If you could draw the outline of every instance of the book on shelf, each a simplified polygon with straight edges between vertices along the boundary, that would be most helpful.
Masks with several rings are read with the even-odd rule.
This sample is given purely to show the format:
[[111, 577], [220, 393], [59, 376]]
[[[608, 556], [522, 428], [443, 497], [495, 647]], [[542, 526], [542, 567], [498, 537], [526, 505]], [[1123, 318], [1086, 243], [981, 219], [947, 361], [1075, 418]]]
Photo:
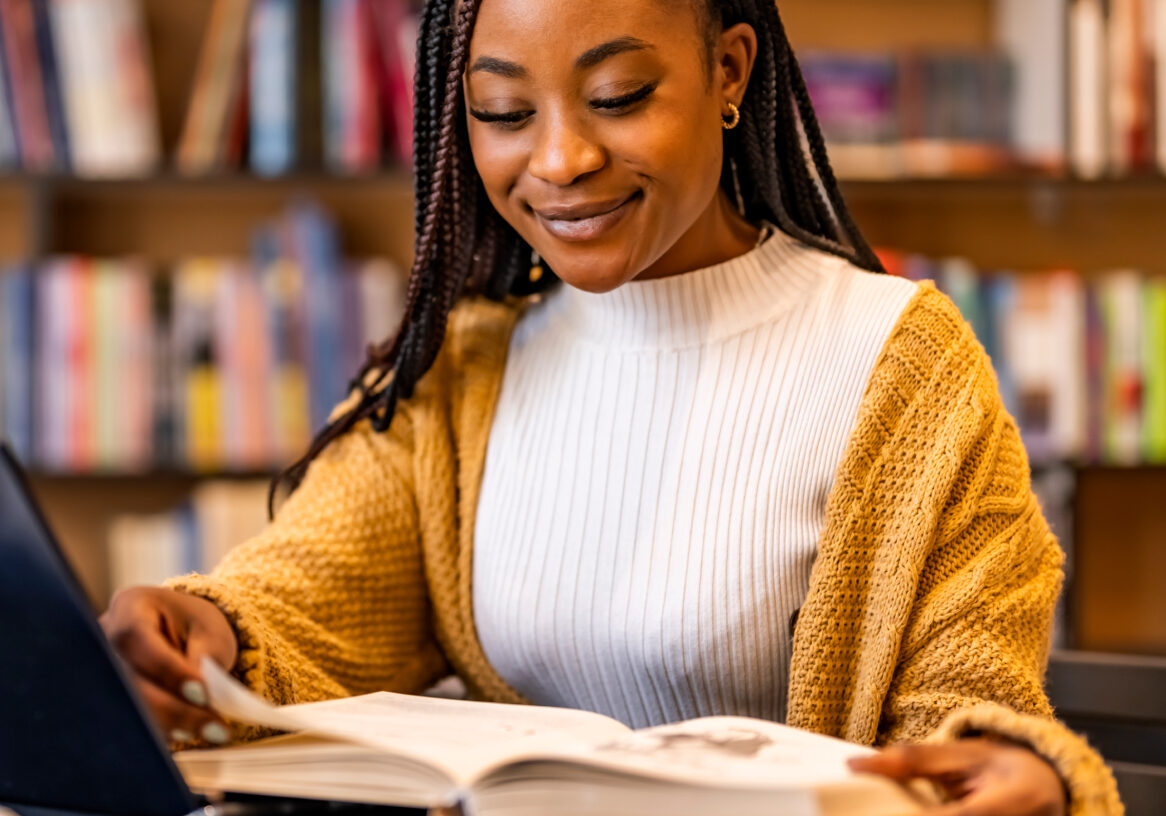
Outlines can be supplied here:
[[370, 344], [382, 342], [396, 330], [403, 309], [404, 275], [387, 259], [350, 261], [342, 256], [335, 230], [321, 210], [303, 202], [256, 232], [253, 258], [196, 257], [182, 260], [164, 275], [136, 259], [60, 256], [0, 270], [0, 431], [11, 438], [27, 462], [45, 470], [65, 472], [141, 472], [156, 467], [255, 472], [281, 466], [303, 452], [313, 430], [322, 427], [332, 406], [342, 399]]
[[203, 481], [195, 487], [189, 499], [169, 512], [144, 514], [121, 514], [112, 519], [108, 529], [109, 583], [112, 590], [141, 585], [154, 586], [170, 577], [193, 571], [209, 573], [234, 546], [259, 533], [266, 523], [268, 481], [264, 480], [216, 480]]
[[1143, 325], [1143, 362], [1145, 371], [1143, 395], [1143, 460], [1153, 462], [1166, 462], [1166, 276], [1154, 276], [1146, 281], [1143, 299], [1144, 308]]
[[763, 720], [741, 717], [708, 717], [636, 730], [601, 714], [560, 708], [510, 705], [385, 693], [276, 708], [250, 693], [209, 660], [202, 665], [213, 707], [230, 718], [292, 733], [249, 744], [176, 753], [176, 763], [193, 788], [423, 807], [463, 804], [469, 812], [491, 816], [548, 813], [575, 816], [621, 812], [660, 812], [688, 816], [720, 814], [906, 816], [937, 802], [932, 790], [849, 771], [846, 759], [873, 753], [872, 749]]
[[798, 57], [835, 168], [840, 176], [853, 178], [935, 177], [992, 173], [1013, 167], [1019, 156], [1013, 137], [1013, 106], [1012, 65], [1006, 54], [996, 50], [980, 51], [911, 52], [887, 54], [807, 51]]
[[1064, 168], [1067, 152], [1065, 125], [1066, 120], [1065, 101], [1067, 86], [1065, 67], [1067, 12], [1067, 0], [996, 0], [995, 11], [997, 40], [1013, 65], [1012, 115], [1013, 129], [1013, 148], [1024, 165], [1058, 172]]
[[148, 49], [138, 0], [0, 0], [0, 167], [38, 172], [69, 171], [84, 176], [134, 175], [147, 172], [156, 166], [160, 152], [156, 110]]
[[1097, 179], [1105, 172], [1107, 131], [1104, 115], [1106, 108], [1106, 49], [1104, 7], [1102, 0], [1071, 0], [1069, 24], [1069, 95], [1070, 164], [1076, 174], [1087, 179]]
[[1140, 274], [1132, 270], [1121, 270], [1106, 275], [1097, 284], [1102, 321], [1104, 357], [1102, 377], [1103, 389], [1103, 450], [1106, 460], [1119, 464], [1135, 464], [1140, 461], [1142, 452], [1142, 397], [1144, 386], [1142, 331], [1142, 279]]
[[0, 33], [3, 39], [13, 118], [20, 150], [20, 163], [24, 168], [34, 171], [45, 171], [57, 169], [61, 160], [52, 136], [54, 128], [49, 123], [50, 111], [46, 82], [46, 66], [39, 46], [44, 43], [44, 36], [37, 37], [37, 16], [34, 12], [32, 0], [0, 0]]
[[1166, 173], [1166, 0], [1072, 0], [1069, 9], [1069, 123], [1073, 172], [1084, 178], [1142, 173], [1156, 169]]
[[262, 175], [278, 175], [298, 168], [324, 166], [337, 173], [367, 173], [394, 161], [405, 163], [411, 159], [412, 106], [411, 100], [417, 12], [410, 0], [323, 0], [309, 3], [296, 0], [215, 0], [204, 35], [177, 155], [180, 171], [196, 174], [247, 167]]
[[32, 373], [34, 322], [34, 283], [31, 270], [27, 266], [20, 265], [7, 269], [0, 269], [0, 437], [7, 439], [16, 455], [26, 460], [30, 457], [33, 447], [33, 420]]
[[233, 136], [231, 124], [242, 102], [247, 75], [244, 69], [249, 16], [253, 0], [214, 0], [199, 55], [183, 127], [177, 148], [176, 160], [179, 170], [192, 173], [204, 172], [228, 165], [228, 142]]

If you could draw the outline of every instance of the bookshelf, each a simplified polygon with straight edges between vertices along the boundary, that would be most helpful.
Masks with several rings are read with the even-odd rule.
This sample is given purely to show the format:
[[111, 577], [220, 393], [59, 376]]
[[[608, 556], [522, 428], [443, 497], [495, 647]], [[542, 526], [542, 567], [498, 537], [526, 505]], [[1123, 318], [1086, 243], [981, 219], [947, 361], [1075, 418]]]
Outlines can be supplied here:
[[[406, 265], [411, 255], [412, 208], [409, 173], [401, 167], [353, 177], [308, 168], [276, 179], [233, 173], [190, 178], [166, 169], [139, 178], [93, 181], [62, 175], [0, 175], [0, 260], [64, 253], [103, 255], [135, 254], [162, 265], [193, 254], [246, 255], [251, 229], [301, 194], [311, 194], [336, 220], [345, 250], [354, 255], [381, 255]], [[1067, 267], [1087, 274], [1124, 265], [1166, 274], [1160, 226], [1166, 211], [1166, 179], [1156, 176], [1089, 181], [1017, 171], [984, 178], [853, 181], [843, 184], [858, 223], [873, 243], [937, 256], [962, 255], [983, 268], [1040, 269]], [[1122, 583], [1132, 563], [1148, 577], [1162, 573], [1161, 541], [1166, 541], [1166, 507], [1154, 499], [1166, 486], [1166, 468], [1083, 468], [1077, 470], [1076, 532], [1080, 579], [1070, 593], [1079, 647], [1166, 652], [1166, 616], [1151, 591], [1133, 596]], [[857, 50], [931, 48], [962, 50], [989, 46], [995, 39], [995, 0], [780, 0], [783, 16], [797, 49]], [[104, 604], [108, 582], [103, 531], [114, 513], [163, 511], [181, 501], [203, 476], [164, 470], [137, 475], [36, 473], [35, 485], [96, 603]], [[202, 0], [141, 0], [151, 50], [163, 152], [171, 157], [181, 131], [203, 32], [213, 5]]]

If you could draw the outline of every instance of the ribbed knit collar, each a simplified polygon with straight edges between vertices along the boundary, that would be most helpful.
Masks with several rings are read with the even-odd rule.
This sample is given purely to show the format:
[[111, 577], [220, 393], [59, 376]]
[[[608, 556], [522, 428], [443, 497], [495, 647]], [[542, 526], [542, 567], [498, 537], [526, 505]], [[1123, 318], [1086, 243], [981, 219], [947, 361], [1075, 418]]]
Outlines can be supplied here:
[[566, 285], [553, 295], [567, 326], [579, 339], [623, 349], [666, 350], [709, 344], [746, 331], [772, 320], [808, 295], [823, 275], [845, 261], [809, 247], [777, 229], [759, 247], [724, 263], [661, 279], [630, 282], [610, 292], [595, 295]]

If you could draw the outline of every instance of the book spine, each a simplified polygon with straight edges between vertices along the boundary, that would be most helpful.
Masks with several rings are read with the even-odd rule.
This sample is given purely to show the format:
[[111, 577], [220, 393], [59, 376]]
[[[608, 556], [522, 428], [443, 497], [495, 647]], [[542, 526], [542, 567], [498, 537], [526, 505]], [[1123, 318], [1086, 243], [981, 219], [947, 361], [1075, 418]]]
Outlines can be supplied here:
[[280, 464], [292, 461], [307, 444], [310, 434], [307, 358], [305, 350], [303, 309], [304, 295], [303, 271], [282, 251], [276, 229], [272, 227], [259, 230], [253, 242], [253, 263], [261, 277], [266, 307], [271, 365], [268, 396], [271, 412], [270, 434], [268, 448], [274, 462]]
[[121, 175], [145, 174], [157, 167], [161, 156], [161, 142], [151, 60], [141, 8], [138, 0], [113, 0], [109, 6], [109, 21], [110, 37], [107, 52], [114, 61], [108, 96], [108, 114], [117, 145], [115, 154], [118, 158], [111, 171]]
[[119, 466], [127, 470], [140, 472], [148, 468], [151, 462], [154, 421], [154, 358], [156, 351], [153, 344], [151, 285], [149, 273], [139, 261], [124, 261], [120, 266], [118, 273], [121, 318], [117, 350], [124, 372], [125, 403], [116, 424], [119, 440]]
[[19, 267], [0, 274], [0, 284], [3, 288], [0, 299], [0, 333], [4, 335], [3, 345], [4, 354], [0, 364], [0, 385], [3, 404], [0, 409], [4, 419], [2, 433], [9, 441], [15, 454], [23, 461], [32, 461], [34, 432], [33, 421], [33, 366], [35, 357], [34, 342], [35, 285], [32, 268]]
[[73, 274], [69, 258], [56, 258], [47, 262], [37, 275], [36, 361], [35, 365], [37, 414], [40, 419], [35, 440], [35, 461], [51, 470], [67, 470], [71, 449], [71, 428], [69, 411], [71, 376], [68, 333], [71, 323]]
[[19, 134], [14, 106], [13, 89], [4, 42], [3, 27], [3, 10], [0, 8], [0, 169], [8, 169], [18, 167], [21, 161], [21, 150], [19, 140]]
[[296, 122], [295, 49], [296, 0], [256, 0], [250, 29], [250, 103], [251, 107], [250, 156], [251, 168], [258, 174], [268, 176], [284, 174], [293, 169], [295, 158]]
[[318, 209], [310, 205], [301, 205], [292, 212], [290, 236], [294, 256], [304, 275], [304, 304], [310, 403], [309, 417], [312, 429], [323, 427], [333, 407], [344, 395], [346, 374], [336, 365], [341, 353], [341, 327], [342, 319], [338, 280], [341, 263], [338, 240], [333, 226]]
[[48, 171], [54, 168], [56, 160], [49, 126], [40, 56], [37, 50], [36, 28], [31, 0], [0, 0], [0, 31], [5, 41], [5, 55], [8, 61], [8, 73], [11, 79], [16, 124], [19, 131], [23, 167], [33, 171]]
[[999, 38], [1016, 68], [1015, 92], [1011, 101], [1012, 116], [1015, 123], [1015, 143], [1017, 151], [1026, 162], [1050, 170], [1060, 169], [1066, 157], [1065, 124], [1066, 75], [1064, 71], [1067, 0], [1000, 0], [995, 7]]
[[48, 129], [53, 146], [55, 164], [57, 169], [68, 170], [70, 152], [60, 74], [50, 19], [48, 0], [31, 0], [35, 33], [35, 43], [43, 78], [43, 91]]
[[177, 362], [175, 351], [175, 339], [172, 333], [173, 320], [172, 275], [156, 275], [149, 280], [149, 327], [153, 359], [151, 371], [152, 398], [151, 402], [153, 419], [150, 445], [152, 461], [161, 466], [175, 466], [179, 464], [178, 446], [179, 432], [178, 403], [176, 394]]
[[92, 398], [86, 408], [92, 424], [92, 456], [88, 466], [108, 470], [118, 469], [122, 464], [120, 447], [125, 437], [121, 435], [120, 421], [131, 408], [125, 375], [130, 373], [126, 365], [129, 361], [120, 357], [121, 337], [126, 316], [122, 309], [127, 305], [123, 296], [118, 265], [113, 261], [95, 260], [92, 264], [91, 306], [92, 310], [91, 390]]
[[1154, 72], [1153, 86], [1154, 96], [1153, 108], [1155, 117], [1155, 150], [1157, 166], [1161, 173], [1166, 173], [1166, 0], [1152, 0], [1151, 23], [1151, 36]]
[[1143, 419], [1143, 456], [1145, 461], [1154, 464], [1166, 464], [1166, 277], [1149, 278], [1145, 286], [1144, 309], [1143, 356], [1145, 363], [1145, 391]]
[[245, 74], [244, 52], [250, 11], [250, 0], [215, 0], [200, 54], [195, 82], [178, 151], [178, 167], [185, 173], [204, 173], [217, 169], [231, 119], [232, 103], [238, 104], [239, 86]]
[[177, 363], [177, 385], [178, 411], [181, 418], [180, 436], [185, 464], [196, 470], [206, 471], [219, 469], [223, 466], [220, 408], [222, 402], [218, 352], [215, 342], [214, 321], [218, 268], [212, 259], [197, 258], [185, 261], [176, 273], [174, 297], [174, 352]]
[[1148, 55], [1146, 50], [1145, 21], [1145, 8], [1142, 0], [1110, 0], [1110, 12], [1108, 38], [1108, 55], [1109, 65], [1108, 82], [1109, 164], [1111, 171], [1119, 175], [1145, 169], [1149, 162], [1149, 116]]
[[81, 472], [92, 469], [97, 465], [96, 446], [97, 427], [94, 407], [97, 402], [97, 385], [96, 362], [97, 330], [95, 318], [94, 285], [96, 270], [94, 262], [84, 257], [75, 257], [71, 264], [72, 279], [71, 294], [71, 320], [67, 327], [68, 339], [69, 370], [72, 382], [68, 390], [69, 396], [67, 414], [70, 427], [70, 443], [67, 466], [70, 471]]
[[1086, 180], [1100, 178], [1105, 171], [1107, 159], [1106, 95], [1107, 91], [1105, 18], [1101, 0], [1074, 0], [1070, 10], [1070, 51], [1069, 70], [1070, 92], [1070, 138], [1071, 164], [1075, 173]]
[[244, 469], [257, 470], [276, 462], [270, 449], [267, 436], [272, 407], [269, 398], [267, 380], [273, 370], [270, 348], [266, 309], [259, 273], [249, 264], [241, 264], [238, 269], [236, 310], [238, 353], [238, 374], [240, 381], [240, 408], [239, 419], [241, 436], [238, 465]]
[[1142, 389], [1141, 333], [1142, 295], [1140, 275], [1133, 271], [1115, 271], [1106, 275], [1102, 282], [1102, 313], [1104, 324], [1104, 452], [1106, 461], [1116, 464], [1133, 464], [1138, 461], [1141, 443]]

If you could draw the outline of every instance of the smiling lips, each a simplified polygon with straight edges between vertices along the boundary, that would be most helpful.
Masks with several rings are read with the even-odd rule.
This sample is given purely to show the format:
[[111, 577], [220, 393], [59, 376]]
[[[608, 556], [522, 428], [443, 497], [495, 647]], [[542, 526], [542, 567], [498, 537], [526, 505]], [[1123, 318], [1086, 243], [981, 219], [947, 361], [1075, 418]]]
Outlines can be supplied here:
[[575, 242], [594, 240], [614, 228], [623, 218], [630, 208], [630, 205], [640, 197], [639, 191], [623, 197], [605, 201], [566, 206], [537, 208], [532, 211], [545, 230], [560, 240]]

